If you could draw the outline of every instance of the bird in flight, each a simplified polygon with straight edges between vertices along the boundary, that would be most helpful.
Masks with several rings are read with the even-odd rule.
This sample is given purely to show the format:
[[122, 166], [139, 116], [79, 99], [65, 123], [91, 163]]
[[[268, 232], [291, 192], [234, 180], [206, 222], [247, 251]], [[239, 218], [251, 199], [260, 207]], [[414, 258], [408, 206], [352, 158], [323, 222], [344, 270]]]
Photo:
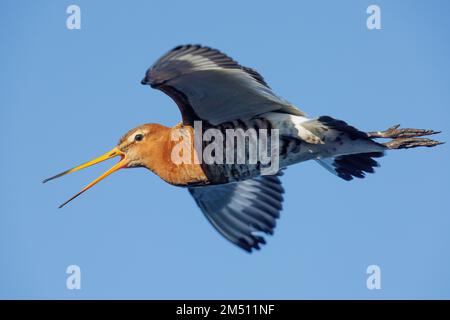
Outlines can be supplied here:
[[[220, 234], [234, 244], [249, 252], [265, 243], [264, 234], [272, 234], [281, 212], [284, 192], [280, 177], [288, 166], [308, 160], [314, 160], [336, 176], [348, 181], [354, 178], [364, 178], [366, 173], [373, 173], [378, 164], [375, 159], [383, 156], [387, 150], [437, 146], [441, 142], [421, 137], [438, 133], [432, 130], [401, 128], [397, 125], [383, 131], [365, 132], [329, 116], [310, 118], [303, 111], [275, 94], [259, 73], [255, 70], [241, 65], [220, 51], [202, 45], [185, 45], [176, 47], [164, 55], [148, 69], [141, 83], [163, 91], [175, 101], [181, 113], [182, 121], [174, 127], [168, 127], [158, 124], [145, 124], [131, 130], [122, 137], [116, 147], [97, 158], [47, 179], [43, 182], [57, 178], [115, 157], [120, 157], [120, 161], [59, 207], [63, 206], [112, 173], [122, 168], [145, 167], [170, 184], [187, 188], [204, 215]], [[277, 157], [278, 165], [271, 174], [263, 173], [269, 163], [240, 161], [198, 161], [202, 157], [193, 141], [200, 130], [200, 137], [210, 128], [220, 133], [228, 133], [229, 129], [243, 131], [253, 129], [259, 132], [267, 133], [271, 155]], [[175, 133], [180, 131], [190, 139], [187, 145], [197, 157], [197, 161], [178, 162], [173, 159], [173, 151], [179, 141], [173, 138]], [[205, 149], [212, 144], [235, 149], [242, 146], [202, 137], [200, 145]], [[248, 154], [249, 142], [245, 147], [244, 154]], [[200, 121], [200, 129], [196, 125]]]

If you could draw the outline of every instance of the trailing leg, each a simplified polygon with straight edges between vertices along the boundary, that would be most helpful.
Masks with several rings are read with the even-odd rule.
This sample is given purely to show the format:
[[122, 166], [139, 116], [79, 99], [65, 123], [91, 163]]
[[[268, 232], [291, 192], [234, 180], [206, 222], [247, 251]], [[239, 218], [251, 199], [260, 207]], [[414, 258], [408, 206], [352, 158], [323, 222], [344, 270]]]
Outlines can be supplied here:
[[431, 147], [442, 144], [444, 143], [442, 142], [426, 138], [418, 138], [418, 137], [437, 134], [441, 131], [406, 128], [399, 129], [400, 125], [395, 125], [386, 130], [382, 131], [368, 132], [367, 137], [376, 139], [379, 138], [393, 139], [383, 144], [389, 149], [406, 149], [418, 147]]

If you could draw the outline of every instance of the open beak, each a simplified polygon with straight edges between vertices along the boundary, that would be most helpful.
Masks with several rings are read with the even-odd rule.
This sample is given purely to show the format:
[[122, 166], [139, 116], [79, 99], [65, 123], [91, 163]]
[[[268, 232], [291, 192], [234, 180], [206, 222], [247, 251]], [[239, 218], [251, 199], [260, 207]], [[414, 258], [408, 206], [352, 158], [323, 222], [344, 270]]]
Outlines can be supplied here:
[[65, 175], [88, 167], [104, 161], [115, 157], [119, 155], [122, 159], [107, 171], [97, 178], [68, 200], [58, 207], [61, 208], [74, 199], [108, 176], [114, 172], [127, 166], [128, 162], [129, 161], [125, 158], [125, 154], [116, 147], [115, 148], [99, 157], [90, 161], [68, 170], [49, 178], [44, 180], [43, 183]]

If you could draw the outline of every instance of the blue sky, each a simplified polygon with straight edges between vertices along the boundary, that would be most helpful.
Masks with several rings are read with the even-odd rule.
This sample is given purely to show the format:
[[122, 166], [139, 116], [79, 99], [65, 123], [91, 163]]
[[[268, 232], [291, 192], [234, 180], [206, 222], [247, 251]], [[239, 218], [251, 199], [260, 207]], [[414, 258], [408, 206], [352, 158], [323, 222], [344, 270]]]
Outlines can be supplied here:
[[[286, 193], [284, 209], [274, 234], [262, 250], [250, 255], [229, 244], [211, 227], [185, 190], [169, 186], [145, 169], [121, 170], [61, 210], [56, 207], [111, 165], [111, 161], [44, 185], [42, 179], [96, 156], [112, 148], [123, 133], [140, 124], [154, 122], [172, 126], [181, 119], [177, 107], [168, 97], [139, 83], [146, 69], [161, 55], [178, 44], [199, 43], [218, 48], [245, 65], [258, 69], [276, 92], [313, 116], [332, 115], [366, 131], [383, 129], [400, 122], [404, 126], [442, 130], [439, 140], [449, 141], [450, 99], [450, 26], [448, 1], [360, 1], [351, 1], [195, 1], [1, 1], [0, 6], [0, 138], [2, 149], [0, 172], [0, 298], [124, 298], [128, 299], [265, 298], [285, 299], [334, 298], [386, 299], [397, 298], [450, 298], [450, 225], [448, 145], [427, 149], [391, 152], [381, 160], [381, 167], [366, 179], [349, 182], [338, 179], [312, 161], [289, 168], [283, 178]], [[377, 3], [381, 8], [382, 30], [366, 29], [366, 7]], [[67, 5], [76, 4], [81, 7], [81, 30], [68, 30], [65, 25]], [[81, 267], [81, 290], [67, 290], [65, 269], [73, 263]], [[380, 266], [382, 290], [366, 289], [366, 267], [373, 264]]]

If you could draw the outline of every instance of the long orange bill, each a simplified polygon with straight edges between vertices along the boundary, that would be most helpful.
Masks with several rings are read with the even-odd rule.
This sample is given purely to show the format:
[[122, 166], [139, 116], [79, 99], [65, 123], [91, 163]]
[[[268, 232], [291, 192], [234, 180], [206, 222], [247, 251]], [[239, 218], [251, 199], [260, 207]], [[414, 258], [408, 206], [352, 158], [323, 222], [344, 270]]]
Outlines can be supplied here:
[[128, 161], [125, 157], [125, 154], [118, 149], [119, 148], [115, 148], [110, 151], [99, 157], [90, 161], [68, 170], [49, 178], [44, 180], [43, 183], [65, 175], [91, 166], [117, 156], [121, 156], [121, 160], [111, 168], [104, 173], [99, 177], [93, 181], [72, 197], [58, 207], [61, 208], [74, 199], [111, 174], [116, 171], [127, 166]]

